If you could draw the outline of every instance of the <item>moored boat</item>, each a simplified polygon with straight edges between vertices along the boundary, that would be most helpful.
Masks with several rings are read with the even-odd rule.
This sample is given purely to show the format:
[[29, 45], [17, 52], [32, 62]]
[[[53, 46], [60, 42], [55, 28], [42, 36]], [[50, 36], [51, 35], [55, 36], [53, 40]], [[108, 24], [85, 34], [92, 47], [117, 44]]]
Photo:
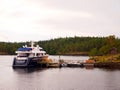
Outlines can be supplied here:
[[38, 45], [35, 47], [33, 42], [32, 42], [30, 47], [26, 47], [28, 46], [26, 45], [22, 47], [17, 49], [19, 50], [16, 51], [17, 56], [15, 58], [14, 56], [13, 65], [14, 69], [16, 67], [27, 67], [38, 66], [40, 63], [41, 62], [46, 59], [48, 59], [48, 54], [46, 54], [46, 51], [42, 50], [44, 49], [38, 46], [40, 45]]

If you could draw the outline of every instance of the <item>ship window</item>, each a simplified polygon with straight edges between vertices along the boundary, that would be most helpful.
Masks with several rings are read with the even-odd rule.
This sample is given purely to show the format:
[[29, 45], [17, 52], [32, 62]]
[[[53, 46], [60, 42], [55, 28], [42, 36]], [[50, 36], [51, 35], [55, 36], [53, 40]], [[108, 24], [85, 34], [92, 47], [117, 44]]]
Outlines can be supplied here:
[[43, 51], [43, 49], [40, 49], [40, 51]]
[[19, 52], [18, 57], [26, 57], [30, 55], [27, 53], [20, 53]]
[[40, 56], [40, 53], [37, 53], [37, 56]]
[[36, 54], [32, 53], [28, 56], [30, 57], [34, 57], [35, 55]]

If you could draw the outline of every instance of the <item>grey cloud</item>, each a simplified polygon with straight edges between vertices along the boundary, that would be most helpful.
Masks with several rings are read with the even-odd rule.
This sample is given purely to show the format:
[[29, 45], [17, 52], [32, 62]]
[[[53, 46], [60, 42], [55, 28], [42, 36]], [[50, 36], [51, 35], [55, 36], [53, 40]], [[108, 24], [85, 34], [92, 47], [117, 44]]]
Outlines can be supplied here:
[[[66, 37], [68, 35], [69, 37], [71, 33], [74, 33], [74, 35], [79, 35], [80, 33], [84, 33], [91, 36], [93, 35], [96, 36], [107, 36], [111, 34], [113, 34], [119, 37], [120, 21], [120, 0], [23, 0], [23, 2], [25, 2], [24, 6], [21, 6], [22, 4], [19, 5], [20, 7], [17, 9], [12, 8], [13, 11], [4, 13], [5, 12], [4, 10], [0, 11], [0, 13], [3, 13], [5, 17], [4, 17], [7, 23], [9, 19], [10, 24], [7, 25], [13, 25], [14, 26], [8, 29], [12, 32], [12, 30], [15, 26], [14, 24], [18, 25], [15, 23], [14, 22], [18, 22], [19, 23], [21, 28], [19, 29], [25, 29], [29, 34], [26, 38], [26, 40], [33, 39], [31, 38], [37, 37], [38, 39], [42, 38], [41, 39], [53, 38], [56, 37], [55, 34], [60, 35], [58, 34], [61, 32], [62, 32], [60, 37], [62, 37], [62, 35], [65, 31], [66, 35], [65, 33]], [[36, 31], [33, 29], [37, 29], [35, 30], [38, 31], [42, 29], [44, 30], [40, 36], [39, 32], [38, 34], [32, 32], [32, 31]], [[10, 20], [14, 21], [13, 23], [13, 24], [11, 24]], [[56, 33], [54, 34], [55, 35], [51, 34], [52, 31]], [[11, 34], [7, 33], [8, 36], [11, 36]], [[30, 30], [32, 30], [28, 32], [26, 29]], [[0, 16], [2, 20], [2, 16], [0, 14]], [[18, 33], [20, 32], [18, 27]], [[24, 35], [24, 33], [21, 33], [21, 35]], [[18, 37], [16, 36], [18, 35], [14, 36], [12, 37]], [[25, 12], [24, 9], [24, 8], [26, 8]], [[41, 17], [38, 16], [41, 15]], [[3, 23], [2, 21], [1, 24]], [[48, 36], [51, 35], [53, 36]], [[88, 17], [87, 15], [88, 13]], [[45, 18], [44, 16], [45, 14]]]
[[73, 31], [93, 33], [97, 35], [99, 35], [101, 33], [102, 35], [113, 34], [111, 33], [118, 35], [118, 31], [120, 27], [120, 0], [73, 0], [45, 0], [43, 1], [46, 5], [46, 6], [57, 9], [69, 10], [74, 11], [84, 11], [92, 13], [94, 15], [92, 19], [78, 18], [74, 17], [74, 18], [65, 19], [62, 21], [58, 19], [54, 20], [52, 19], [43, 21], [44, 24], [52, 25], [56, 26], [54, 27], [57, 31], [57, 28], [67, 30]]

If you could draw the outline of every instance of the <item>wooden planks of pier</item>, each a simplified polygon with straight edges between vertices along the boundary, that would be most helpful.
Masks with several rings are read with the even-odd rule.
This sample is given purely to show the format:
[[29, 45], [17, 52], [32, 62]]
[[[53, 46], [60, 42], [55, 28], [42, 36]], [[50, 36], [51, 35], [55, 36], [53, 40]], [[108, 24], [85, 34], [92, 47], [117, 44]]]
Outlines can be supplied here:
[[[54, 66], [54, 62], [56, 65], [59, 65], [59, 67], [89, 67], [90, 65], [90, 67], [94, 66], [94, 62], [93, 61], [81, 60], [53, 60], [52, 59], [53, 63]], [[59, 63], [60, 64], [57, 64], [55, 63]]]

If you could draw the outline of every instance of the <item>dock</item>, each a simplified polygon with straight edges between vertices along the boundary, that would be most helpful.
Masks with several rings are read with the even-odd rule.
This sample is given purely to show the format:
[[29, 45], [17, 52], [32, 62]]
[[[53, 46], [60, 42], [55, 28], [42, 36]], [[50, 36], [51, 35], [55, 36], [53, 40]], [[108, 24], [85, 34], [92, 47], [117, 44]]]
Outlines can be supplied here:
[[90, 67], [88, 66], [93, 67], [94, 65], [94, 63], [89, 63], [84, 60], [52, 60], [52, 63], [48, 64], [48, 67]]

